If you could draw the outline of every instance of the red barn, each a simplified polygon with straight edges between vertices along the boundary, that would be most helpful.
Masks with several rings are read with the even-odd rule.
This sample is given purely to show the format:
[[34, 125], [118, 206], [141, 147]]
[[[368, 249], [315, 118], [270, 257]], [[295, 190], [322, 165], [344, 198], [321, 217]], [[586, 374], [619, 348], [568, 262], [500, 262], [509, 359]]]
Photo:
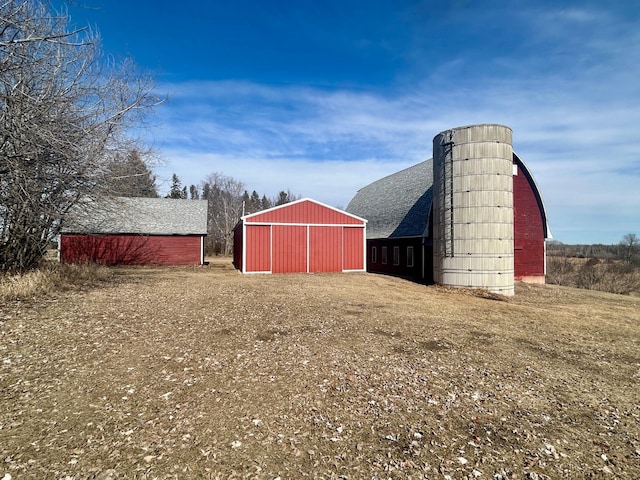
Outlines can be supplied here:
[[366, 220], [310, 199], [302, 199], [263, 211], [244, 216], [234, 230], [234, 266], [243, 273], [300, 273], [366, 271], [365, 239], [366, 235]]
[[[433, 282], [433, 221], [431, 217], [433, 198], [433, 159], [429, 159], [418, 164], [378, 180], [360, 189], [346, 208], [348, 212], [366, 218], [368, 222], [367, 235], [368, 271], [413, 278], [428, 283]], [[550, 237], [545, 210], [540, 193], [530, 172], [522, 160], [514, 152], [513, 157], [514, 256], [514, 280], [532, 283], [545, 283], [546, 261], [545, 239]]]
[[109, 265], [200, 265], [204, 263], [204, 237], [207, 232], [207, 201], [158, 198], [110, 198], [99, 201], [86, 201], [76, 206], [62, 230], [59, 248], [60, 261], [70, 263], [94, 262]]
[[550, 237], [547, 224], [546, 214], [540, 193], [533, 177], [527, 167], [514, 152], [513, 157], [514, 168], [513, 183], [514, 224], [514, 280], [530, 283], [545, 283], [546, 265], [546, 244], [545, 239]]

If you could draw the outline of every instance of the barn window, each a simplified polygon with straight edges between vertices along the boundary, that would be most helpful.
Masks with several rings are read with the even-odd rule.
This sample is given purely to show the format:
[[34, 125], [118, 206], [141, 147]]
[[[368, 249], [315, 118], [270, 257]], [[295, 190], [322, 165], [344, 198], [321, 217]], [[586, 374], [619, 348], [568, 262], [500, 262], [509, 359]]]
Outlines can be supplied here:
[[387, 248], [388, 247], [384, 246], [382, 248], [382, 264], [387, 264]]
[[413, 267], [414, 265], [414, 255], [413, 246], [408, 246], [407, 249], [407, 267]]
[[376, 263], [377, 261], [377, 247], [372, 247], [371, 252], [371, 263]]
[[395, 266], [401, 265], [400, 264], [400, 247], [398, 246], [394, 246], [393, 253], [393, 262]]

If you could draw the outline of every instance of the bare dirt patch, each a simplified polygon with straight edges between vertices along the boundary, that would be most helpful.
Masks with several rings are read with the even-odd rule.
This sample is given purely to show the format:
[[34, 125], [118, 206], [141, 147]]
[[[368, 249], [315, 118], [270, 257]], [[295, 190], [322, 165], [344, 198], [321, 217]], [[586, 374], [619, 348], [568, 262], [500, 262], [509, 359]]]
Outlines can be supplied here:
[[0, 478], [147, 478], [494, 478], [640, 478], [640, 298], [550, 286], [518, 285], [516, 297], [499, 301], [475, 293], [415, 284], [400, 279], [370, 274], [241, 276], [224, 260], [203, 268], [116, 269], [114, 284], [27, 304], [16, 302], [0, 307]]

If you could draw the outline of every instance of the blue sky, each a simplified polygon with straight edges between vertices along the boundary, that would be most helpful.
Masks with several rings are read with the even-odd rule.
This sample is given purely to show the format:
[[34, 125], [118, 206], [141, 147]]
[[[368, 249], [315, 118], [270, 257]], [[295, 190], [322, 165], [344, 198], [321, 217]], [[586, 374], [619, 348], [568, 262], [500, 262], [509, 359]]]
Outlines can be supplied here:
[[515, 150], [531, 170], [542, 193], [554, 238], [565, 243], [617, 243], [625, 233], [640, 233], [640, 4], [636, 0], [602, 1], [361, 0], [285, 1], [154, 1], [84, 0], [68, 7], [73, 24], [93, 26], [101, 35], [105, 53], [116, 56], [130, 55], [140, 67], [155, 74], [158, 92], [169, 99], [154, 112], [145, 136], [164, 159], [156, 168], [162, 192], [167, 190], [174, 171], [185, 185], [200, 183], [208, 174], [219, 172], [243, 182], [248, 189], [273, 197], [282, 189], [344, 209], [357, 190], [375, 180], [431, 157], [433, 137], [445, 129], [477, 123], [501, 123], [513, 128]]

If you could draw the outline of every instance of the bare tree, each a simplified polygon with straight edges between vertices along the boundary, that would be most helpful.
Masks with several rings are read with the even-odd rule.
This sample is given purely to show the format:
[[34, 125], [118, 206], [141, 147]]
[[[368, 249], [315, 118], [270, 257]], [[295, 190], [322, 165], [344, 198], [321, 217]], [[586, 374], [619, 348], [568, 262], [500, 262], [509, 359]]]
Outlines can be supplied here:
[[209, 249], [213, 253], [220, 253], [224, 255], [230, 255], [233, 247], [233, 230], [242, 215], [242, 205], [245, 188], [243, 183], [220, 173], [212, 173], [205, 178], [202, 187], [202, 199], [208, 200], [209, 216]]
[[640, 259], [640, 239], [637, 235], [633, 233], [628, 233], [630, 234], [625, 234], [619, 243], [620, 258], [626, 263], [630, 265], [637, 263]]
[[67, 15], [52, 12], [46, 0], [0, 0], [0, 270], [26, 270], [36, 266], [50, 242], [57, 234], [70, 208], [82, 197], [99, 195], [103, 192], [105, 165], [116, 151], [127, 151], [131, 146], [127, 137], [128, 127], [139, 124], [143, 113], [160, 101], [151, 94], [153, 85], [150, 78], [138, 75], [130, 60], [118, 65], [101, 57], [98, 38], [86, 30], [71, 30]]

